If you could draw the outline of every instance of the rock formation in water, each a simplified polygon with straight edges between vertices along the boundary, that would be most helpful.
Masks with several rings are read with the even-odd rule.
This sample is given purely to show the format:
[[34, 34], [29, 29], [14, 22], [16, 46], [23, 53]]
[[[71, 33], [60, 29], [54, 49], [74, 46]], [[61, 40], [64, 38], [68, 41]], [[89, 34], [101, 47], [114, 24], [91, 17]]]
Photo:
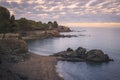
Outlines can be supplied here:
[[75, 51], [70, 48], [69, 48], [65, 51], [59, 52], [53, 55], [59, 57], [58, 59], [60, 60], [67, 61], [84, 61], [99, 62], [107, 62], [112, 60], [112, 58], [111, 60], [107, 54], [104, 54], [104, 52], [102, 50], [94, 49], [87, 52], [85, 48], [79, 47], [79, 48], [75, 50]]
[[103, 54], [105, 53], [101, 50], [100, 50], [95, 49], [91, 50], [86, 53], [86, 55], [85, 59], [89, 61], [99, 62], [103, 62], [110, 61], [111, 60], [107, 54]]

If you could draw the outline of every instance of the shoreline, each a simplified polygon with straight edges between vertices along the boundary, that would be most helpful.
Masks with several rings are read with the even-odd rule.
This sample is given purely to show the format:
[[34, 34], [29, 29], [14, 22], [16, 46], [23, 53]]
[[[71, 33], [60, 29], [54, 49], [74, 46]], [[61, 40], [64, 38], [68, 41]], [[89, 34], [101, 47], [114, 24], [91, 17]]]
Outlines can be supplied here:
[[28, 78], [27, 80], [65, 80], [61, 77], [60, 77], [56, 70], [56, 67], [57, 61], [56, 57], [50, 56], [45, 56], [39, 55], [32, 53], [29, 52], [30, 56], [28, 60], [27, 58], [26, 60], [13, 65], [10, 67], [10, 70], [14, 72], [15, 73], [22, 75]]

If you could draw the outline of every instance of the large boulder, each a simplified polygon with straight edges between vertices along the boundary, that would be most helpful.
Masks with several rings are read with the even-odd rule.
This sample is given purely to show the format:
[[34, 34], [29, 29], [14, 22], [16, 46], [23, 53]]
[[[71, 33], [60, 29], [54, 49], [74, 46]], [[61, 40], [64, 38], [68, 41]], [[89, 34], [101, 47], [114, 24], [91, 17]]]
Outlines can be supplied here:
[[85, 55], [86, 52], [86, 49], [81, 47], [78, 47], [76, 50], [76, 57], [85, 58], [86, 53]]
[[86, 53], [86, 57], [85, 57], [87, 61], [100, 62], [105, 62], [110, 61], [110, 59], [108, 55], [106, 54], [104, 54], [104, 52], [102, 50], [94, 49], [92, 50], [91, 50]]

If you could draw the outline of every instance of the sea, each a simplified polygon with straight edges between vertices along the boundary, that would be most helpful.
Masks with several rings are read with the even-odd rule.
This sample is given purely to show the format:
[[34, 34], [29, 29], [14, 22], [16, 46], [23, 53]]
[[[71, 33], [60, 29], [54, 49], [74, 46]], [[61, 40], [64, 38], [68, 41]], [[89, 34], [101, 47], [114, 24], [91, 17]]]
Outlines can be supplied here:
[[75, 35], [79, 37], [63, 37], [40, 39], [27, 40], [26, 42], [27, 42], [29, 49], [29, 51], [40, 55], [48, 56], [58, 52], [66, 50], [67, 48], [71, 48], [75, 51], [78, 47], [82, 47], [87, 49], [87, 51], [91, 50], [92, 49], [98, 49], [102, 50], [105, 54], [108, 54], [111, 59], [114, 59], [114, 61], [109, 62], [105, 63], [101, 63], [83, 62], [76, 62], [58, 61], [58, 62], [56, 66], [56, 71], [60, 74], [58, 75], [64, 78], [64, 80], [120, 80], [120, 27], [112, 26], [114, 27], [105, 27], [101, 26], [103, 27], [71, 27], [72, 32], [64, 32], [60, 34], [69, 35]]

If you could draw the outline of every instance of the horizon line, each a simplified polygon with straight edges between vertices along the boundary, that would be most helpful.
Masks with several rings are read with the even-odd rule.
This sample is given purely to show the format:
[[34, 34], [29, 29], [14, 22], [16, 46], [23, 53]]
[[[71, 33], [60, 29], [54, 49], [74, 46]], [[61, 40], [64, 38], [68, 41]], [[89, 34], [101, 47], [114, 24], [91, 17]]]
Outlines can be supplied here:
[[120, 22], [73, 22], [69, 23], [67, 22], [65, 23], [61, 23], [61, 25], [64, 25], [70, 27], [120, 27]]

